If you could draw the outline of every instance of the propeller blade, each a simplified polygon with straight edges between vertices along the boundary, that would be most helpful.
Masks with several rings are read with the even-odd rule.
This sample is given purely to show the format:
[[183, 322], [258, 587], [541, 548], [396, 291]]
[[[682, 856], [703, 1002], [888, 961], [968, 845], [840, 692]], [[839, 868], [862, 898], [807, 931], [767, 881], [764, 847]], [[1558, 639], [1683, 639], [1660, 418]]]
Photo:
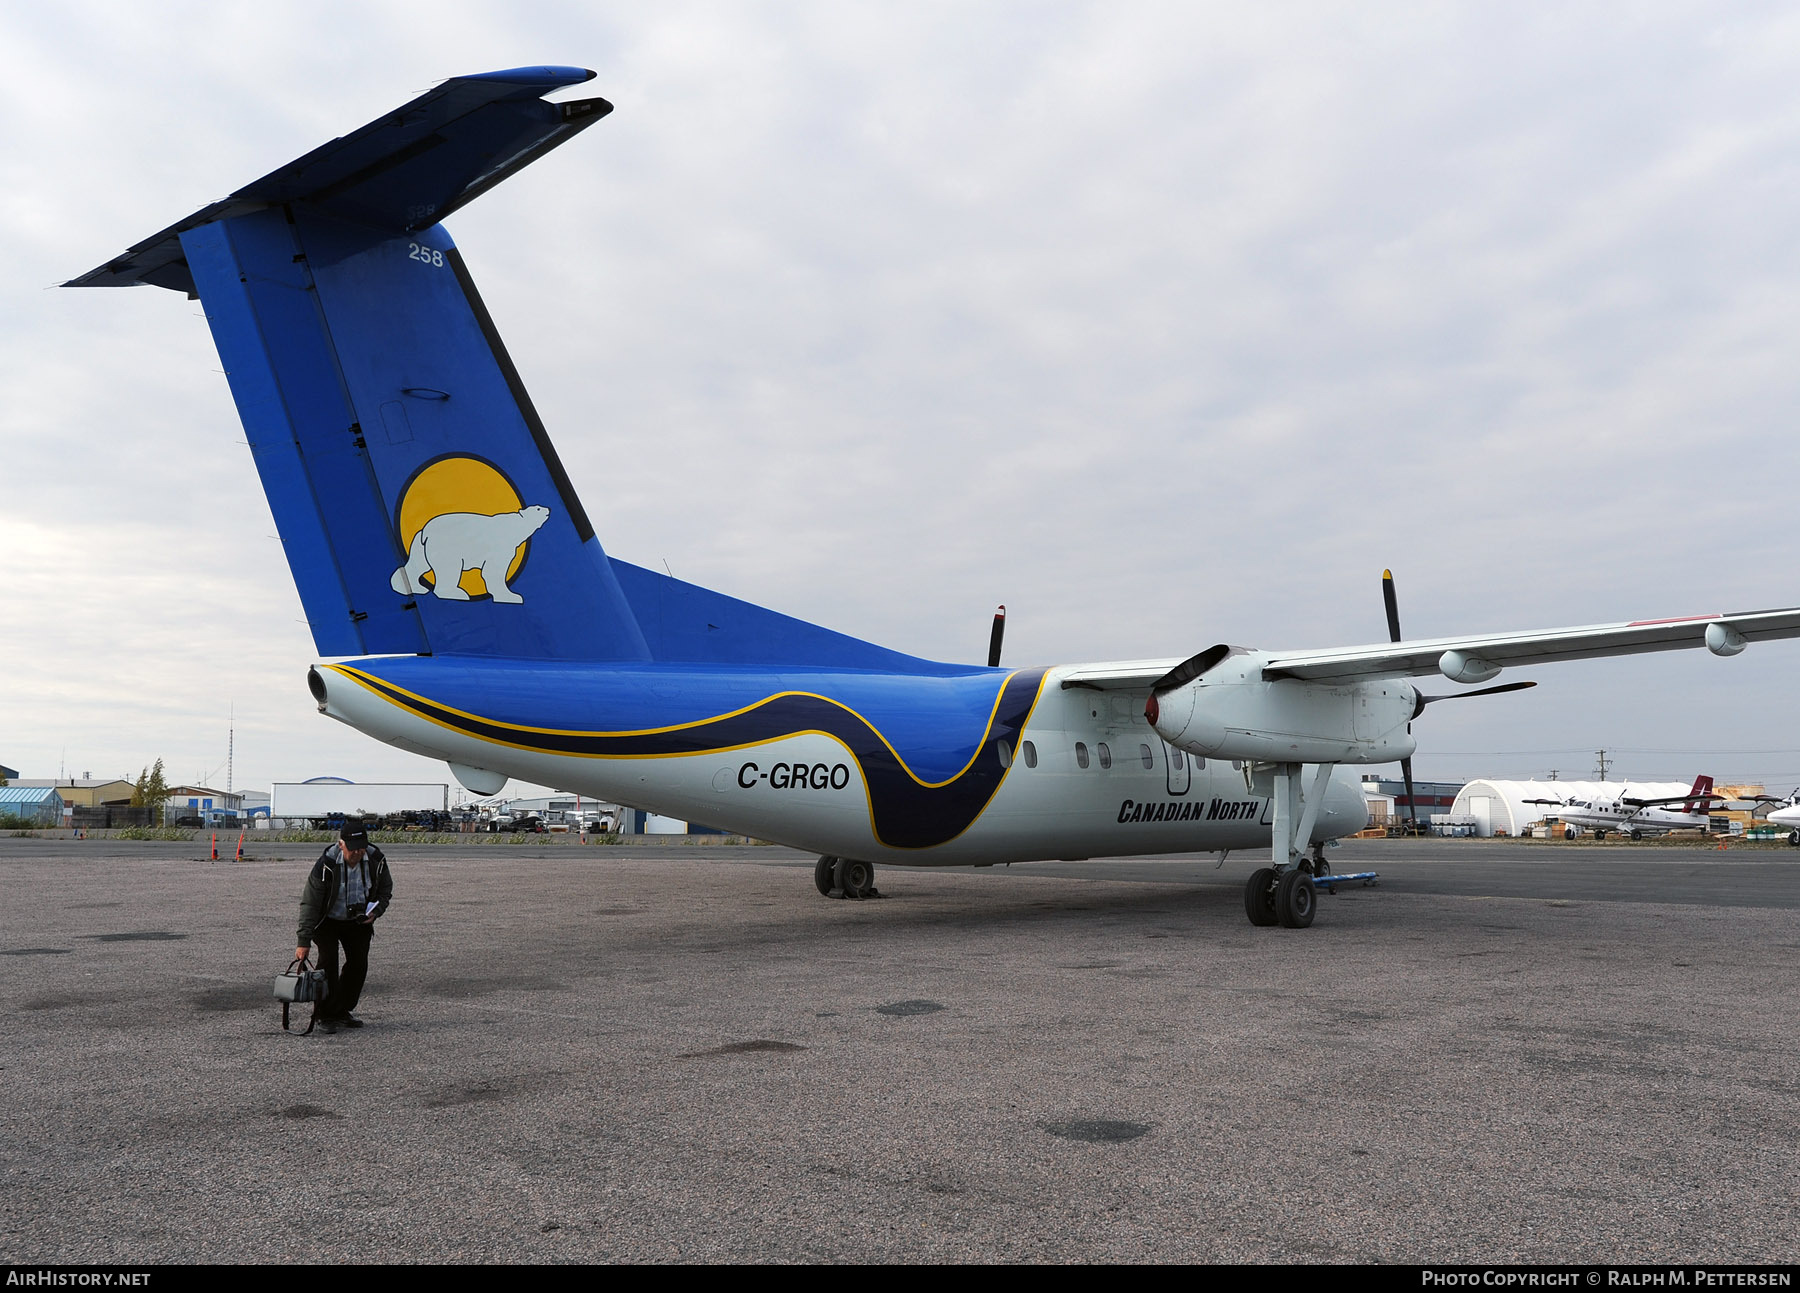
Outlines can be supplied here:
[[1420, 695], [1419, 707], [1421, 711], [1425, 705], [1442, 700], [1466, 698], [1510, 692], [1531, 688], [1538, 684], [1534, 681], [1521, 681], [1470, 691], [1440, 695]]
[[[1391, 570], [1383, 569], [1382, 587], [1387, 623], [1391, 642], [1398, 642], [1402, 640], [1397, 604], [1397, 594]], [[1410, 817], [1410, 835], [1417, 838], [1419, 831], [1416, 798], [1410, 755], [1400, 761]], [[1427, 702], [1422, 696], [1412, 716], [1416, 718]]]
[[1232, 652], [1228, 644], [1218, 644], [1191, 657], [1170, 671], [1152, 685], [1152, 696], [1161, 695], [1199, 677], [1225, 659]]
[[1005, 606], [1001, 603], [993, 619], [988, 656], [988, 664], [990, 668], [999, 666], [1005, 626]]

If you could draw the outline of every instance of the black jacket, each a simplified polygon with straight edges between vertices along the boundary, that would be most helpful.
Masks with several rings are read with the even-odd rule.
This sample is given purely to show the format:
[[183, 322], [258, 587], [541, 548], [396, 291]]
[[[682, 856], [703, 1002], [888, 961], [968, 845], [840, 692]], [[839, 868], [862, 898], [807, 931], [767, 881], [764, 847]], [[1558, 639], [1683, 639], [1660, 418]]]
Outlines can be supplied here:
[[[306, 946], [329, 911], [337, 894], [343, 859], [340, 843], [333, 843], [322, 854], [311, 870], [301, 896], [296, 946]], [[373, 914], [378, 918], [385, 913], [391, 901], [393, 888], [391, 874], [382, 850], [371, 843], [363, 859], [369, 874], [369, 900], [378, 903]]]

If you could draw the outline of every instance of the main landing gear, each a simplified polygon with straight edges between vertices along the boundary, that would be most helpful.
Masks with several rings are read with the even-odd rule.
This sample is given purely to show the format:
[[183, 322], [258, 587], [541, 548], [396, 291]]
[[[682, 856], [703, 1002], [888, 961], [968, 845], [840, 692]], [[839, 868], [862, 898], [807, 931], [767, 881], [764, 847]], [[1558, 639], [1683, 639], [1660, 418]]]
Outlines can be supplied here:
[[1309, 845], [1329, 785], [1333, 764], [1317, 764], [1301, 795], [1302, 764], [1282, 763], [1275, 765], [1271, 858], [1275, 865], [1256, 870], [1246, 884], [1244, 896], [1247, 917], [1254, 926], [1310, 927], [1316, 914], [1318, 885], [1334, 893], [1338, 883], [1357, 881], [1368, 886], [1376, 881], [1376, 872], [1334, 876], [1324, 859], [1322, 845]]
[[874, 885], [874, 868], [872, 863], [853, 859], [845, 859], [832, 856], [820, 856], [815, 865], [815, 885], [823, 896], [859, 900], [880, 897]]
[[1296, 865], [1278, 873], [1274, 868], [1262, 868], [1253, 873], [1245, 887], [1246, 914], [1254, 926], [1280, 925], [1287, 928], [1307, 928], [1314, 920], [1317, 897], [1311, 875]]

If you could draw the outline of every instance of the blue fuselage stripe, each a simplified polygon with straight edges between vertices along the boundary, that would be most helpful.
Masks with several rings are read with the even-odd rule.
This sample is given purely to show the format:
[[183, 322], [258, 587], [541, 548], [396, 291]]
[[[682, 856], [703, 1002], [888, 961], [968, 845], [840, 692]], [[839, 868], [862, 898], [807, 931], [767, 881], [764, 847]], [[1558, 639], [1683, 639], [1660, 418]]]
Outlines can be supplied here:
[[807, 733], [822, 733], [840, 742], [858, 763], [868, 788], [873, 828], [879, 842], [892, 848], [927, 848], [947, 842], [968, 828], [992, 799], [1006, 774], [999, 747], [1003, 741], [1015, 747], [1040, 693], [1046, 669], [1023, 670], [1008, 676], [973, 757], [961, 771], [937, 785], [922, 781], [906, 767], [880, 732], [857, 712], [823, 696], [787, 693], [768, 697], [740, 711], [680, 727], [636, 732], [564, 731], [523, 727], [454, 709], [387, 683], [364, 670], [341, 667], [351, 677], [397, 706], [444, 727], [480, 739], [540, 753], [573, 757], [627, 759], [698, 755], [762, 744]]

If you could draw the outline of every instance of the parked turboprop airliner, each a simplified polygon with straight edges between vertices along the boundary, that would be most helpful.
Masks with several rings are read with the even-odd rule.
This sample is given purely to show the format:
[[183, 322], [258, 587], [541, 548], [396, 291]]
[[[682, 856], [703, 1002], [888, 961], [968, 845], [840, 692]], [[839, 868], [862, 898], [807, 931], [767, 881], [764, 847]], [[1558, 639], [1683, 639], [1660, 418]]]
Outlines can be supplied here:
[[1245, 909], [1255, 924], [1309, 925], [1322, 842], [1364, 827], [1368, 816], [1355, 781], [1333, 778], [1337, 765], [1407, 761], [1416, 747], [1410, 725], [1429, 701], [1407, 679], [1430, 674], [1480, 684], [1509, 666], [1700, 646], [1730, 656], [1754, 640], [1800, 636], [1800, 609], [1294, 651], [1216, 645], [1184, 659], [1006, 669], [924, 661], [606, 556], [442, 219], [611, 112], [602, 98], [547, 103], [542, 95], [593, 77], [579, 68], [534, 67], [456, 78], [163, 230], [69, 285], [157, 284], [201, 299], [320, 654], [306, 679], [320, 712], [400, 748], [445, 761], [469, 790], [489, 795], [512, 776], [816, 851], [821, 891], [866, 896], [876, 862], [937, 865], [1242, 849], [1273, 841], [1272, 863], [1249, 878]]

